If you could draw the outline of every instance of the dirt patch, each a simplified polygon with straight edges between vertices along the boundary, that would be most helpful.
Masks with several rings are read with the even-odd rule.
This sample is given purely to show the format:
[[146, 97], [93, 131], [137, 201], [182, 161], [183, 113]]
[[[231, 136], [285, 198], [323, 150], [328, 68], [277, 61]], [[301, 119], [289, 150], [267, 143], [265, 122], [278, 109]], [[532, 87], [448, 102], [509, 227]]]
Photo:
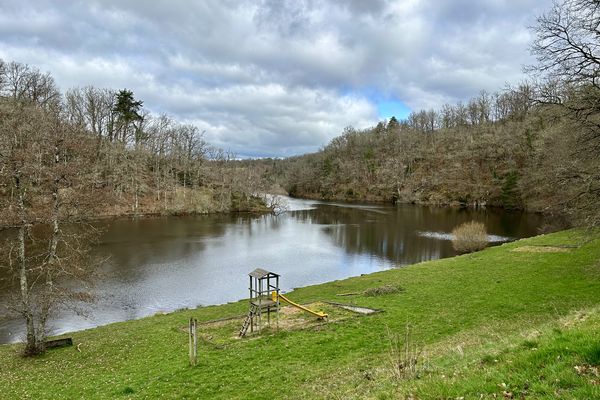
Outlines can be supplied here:
[[[300, 314], [305, 312], [304, 311], [294, 307], [289, 306], [285, 306], [280, 308], [280, 314], [284, 316], [292, 316], [296, 314]], [[313, 305], [308, 305], [306, 306], [310, 308]]]
[[[271, 323], [269, 327], [266, 323], [266, 318], [263, 314], [263, 333], [274, 332], [278, 330], [289, 331], [305, 329], [321, 329], [328, 324], [333, 322], [337, 322], [358, 316], [354, 312], [326, 302], [314, 302], [307, 304], [302, 304], [312, 310], [322, 312], [328, 314], [328, 319], [321, 319], [311, 314], [292, 306], [282, 306], [280, 309], [278, 319], [276, 315], [271, 314]], [[237, 340], [237, 332], [243, 323], [243, 319], [239, 319], [239, 324], [236, 328], [235, 336], [230, 337]], [[250, 338], [258, 336], [257, 332], [252, 333], [248, 331], [245, 337]]]
[[[381, 311], [349, 304], [323, 302], [315, 302], [303, 305], [312, 310], [328, 314], [328, 318], [324, 320], [293, 306], [281, 306], [279, 314], [271, 312], [270, 327], [267, 323], [267, 317], [264, 313], [262, 319], [263, 325], [263, 334], [280, 330], [287, 331], [306, 329], [321, 329], [329, 323], [337, 322], [370, 314]], [[216, 347], [228, 346], [233, 340], [239, 340], [238, 333], [247, 315], [238, 315], [215, 320], [200, 322], [198, 334], [201, 341]], [[252, 333], [248, 329], [245, 338], [250, 339], [260, 337], [257, 331]], [[187, 333], [187, 326], [179, 326], [177, 330]]]
[[[320, 319], [297, 308], [291, 306], [281, 307], [279, 316], [278, 327], [279, 329], [288, 330], [300, 329], [306, 327], [322, 325], [328, 322], [329, 318], [325, 320]], [[326, 312], [323, 308], [324, 307], [317, 305], [321, 303], [314, 303], [307, 306], [308, 308], [321, 311]], [[334, 319], [339, 320], [339, 316], [335, 316]]]
[[576, 247], [566, 246], [522, 246], [511, 250], [514, 252], [519, 252], [540, 253], [565, 253], [570, 251]]
[[377, 313], [383, 311], [381, 310], [368, 308], [366, 307], [362, 307], [350, 304], [335, 303], [331, 302], [326, 302], [326, 303], [346, 310], [350, 311], [354, 313], [366, 315]]

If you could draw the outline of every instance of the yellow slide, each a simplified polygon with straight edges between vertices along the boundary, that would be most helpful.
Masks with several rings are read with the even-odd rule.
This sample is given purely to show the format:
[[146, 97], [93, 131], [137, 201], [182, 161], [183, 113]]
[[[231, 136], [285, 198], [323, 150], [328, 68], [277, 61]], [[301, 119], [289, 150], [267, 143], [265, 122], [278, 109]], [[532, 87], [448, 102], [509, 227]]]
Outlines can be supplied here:
[[328, 317], [328, 314], [311, 310], [307, 308], [288, 299], [288, 298], [281, 294], [278, 295], [276, 291], [272, 291], [272, 300], [277, 302], [277, 298], [279, 295], [279, 299], [283, 300], [293, 306], [303, 310], [318, 317], [320, 319], [324, 319]]

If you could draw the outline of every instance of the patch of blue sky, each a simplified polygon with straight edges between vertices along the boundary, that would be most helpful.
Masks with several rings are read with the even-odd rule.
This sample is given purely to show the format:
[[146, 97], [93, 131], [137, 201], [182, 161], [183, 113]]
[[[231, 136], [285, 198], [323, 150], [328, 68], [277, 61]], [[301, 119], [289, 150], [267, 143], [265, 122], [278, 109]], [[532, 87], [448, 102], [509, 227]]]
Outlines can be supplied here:
[[411, 110], [405, 104], [400, 101], [392, 99], [379, 99], [375, 101], [377, 108], [378, 116], [381, 120], [388, 119], [388, 120], [393, 116], [395, 116], [397, 120], [403, 120], [410, 114]]
[[362, 88], [359, 90], [349, 87], [340, 88], [343, 96], [353, 96], [364, 97], [376, 107], [378, 120], [388, 120], [393, 116], [395, 116], [397, 120], [401, 120], [406, 119], [412, 110], [402, 102], [375, 88]]

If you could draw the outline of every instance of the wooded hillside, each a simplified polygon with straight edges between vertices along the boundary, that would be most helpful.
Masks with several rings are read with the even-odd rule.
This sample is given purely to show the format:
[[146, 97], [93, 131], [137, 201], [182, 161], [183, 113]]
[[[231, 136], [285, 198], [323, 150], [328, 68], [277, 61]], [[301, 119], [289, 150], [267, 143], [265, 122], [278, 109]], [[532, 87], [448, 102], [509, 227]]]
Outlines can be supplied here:
[[36, 190], [28, 190], [30, 205], [37, 202], [39, 207], [51, 195], [42, 192], [44, 180], [42, 176], [53, 165], [61, 165], [64, 170], [56, 179], [66, 202], [73, 200], [75, 195], [93, 195], [94, 210], [90, 213], [80, 202], [72, 204], [70, 211], [81, 216], [123, 215], [219, 212], [252, 209], [260, 204], [251, 195], [251, 179], [232, 162], [233, 155], [207, 144], [201, 131], [193, 125], [182, 124], [165, 115], [153, 115], [143, 109], [143, 102], [127, 89], [117, 91], [92, 87], [70, 89], [64, 95], [59, 92], [51, 76], [33, 67], [15, 62], [0, 62], [0, 192], [8, 208], [15, 197], [15, 172], [20, 175], [20, 184]]
[[409, 202], [442, 205], [481, 206], [497, 206], [512, 209], [525, 209], [567, 215], [575, 221], [596, 218], [591, 207], [598, 194], [599, 159], [587, 149], [583, 126], [562, 106], [580, 101], [577, 92], [563, 104], [546, 104], [536, 99], [536, 88], [522, 84], [519, 88], [491, 96], [483, 93], [465, 105], [446, 106], [440, 111], [425, 111], [411, 114], [408, 119], [400, 122], [393, 118], [370, 129], [360, 130], [348, 128], [319, 152], [274, 162], [279, 181], [292, 196], [358, 201]]

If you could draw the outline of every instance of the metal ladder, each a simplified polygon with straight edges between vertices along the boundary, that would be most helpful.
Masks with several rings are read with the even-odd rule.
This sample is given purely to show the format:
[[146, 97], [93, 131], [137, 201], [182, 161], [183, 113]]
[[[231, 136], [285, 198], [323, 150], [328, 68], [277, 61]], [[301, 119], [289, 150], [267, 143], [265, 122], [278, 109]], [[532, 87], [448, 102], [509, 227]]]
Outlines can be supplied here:
[[242, 327], [239, 333], [239, 337], [244, 337], [251, 323], [254, 316], [258, 314], [258, 307], [256, 304], [250, 303], [250, 308], [247, 315]]

